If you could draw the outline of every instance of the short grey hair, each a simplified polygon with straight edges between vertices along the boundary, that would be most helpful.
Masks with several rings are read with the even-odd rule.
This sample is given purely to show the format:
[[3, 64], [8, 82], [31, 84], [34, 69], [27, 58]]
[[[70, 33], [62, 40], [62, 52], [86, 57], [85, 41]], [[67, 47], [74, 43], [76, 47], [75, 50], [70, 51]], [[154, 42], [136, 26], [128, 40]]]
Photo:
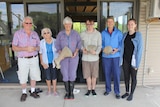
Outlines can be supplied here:
[[67, 24], [70, 23], [72, 24], [72, 20], [71, 18], [67, 16], [67, 17], [64, 18], [63, 23], [63, 24]]
[[50, 33], [51, 36], [52, 34], [51, 29], [49, 28], [43, 28], [41, 31], [41, 34], [42, 38], [45, 32], [46, 31]]
[[23, 18], [23, 23], [24, 23], [26, 19], [30, 19], [33, 25], [33, 21], [32, 17], [28, 16], [27, 16]]
[[114, 16], [108, 16], [107, 19], [108, 22], [108, 19], [112, 19], [114, 22]]

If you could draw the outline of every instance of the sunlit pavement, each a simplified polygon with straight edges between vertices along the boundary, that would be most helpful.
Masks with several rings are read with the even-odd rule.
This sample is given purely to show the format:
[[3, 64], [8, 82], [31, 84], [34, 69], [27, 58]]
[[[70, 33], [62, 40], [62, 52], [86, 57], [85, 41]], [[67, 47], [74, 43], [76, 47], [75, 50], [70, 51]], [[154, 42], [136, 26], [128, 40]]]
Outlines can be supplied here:
[[[77, 94], [75, 94], [75, 99], [73, 100], [64, 100], [63, 98], [65, 93], [63, 85], [58, 85], [57, 88], [59, 95], [60, 96], [56, 96], [50, 95], [51, 96], [46, 96], [47, 88], [45, 85], [38, 85], [36, 86], [43, 90], [43, 92], [38, 94], [40, 95], [40, 98], [36, 99], [35, 99], [29, 95], [29, 91], [28, 93], [28, 96], [25, 102], [20, 102], [21, 90], [20, 86], [18, 84], [14, 86], [15, 85], [10, 86], [8, 85], [4, 85], [0, 84], [0, 107], [160, 107], [160, 86], [154, 86], [147, 88], [149, 87], [139, 86], [137, 87], [132, 101], [128, 101], [125, 99], [116, 99], [114, 94], [113, 91], [107, 96], [104, 96], [103, 94], [105, 90], [103, 85], [97, 85], [96, 92], [97, 92], [97, 96], [95, 97], [91, 95], [89, 97], [85, 97], [84, 95], [87, 91], [86, 89], [86, 85], [76, 85], [75, 87], [81, 91]], [[124, 86], [121, 86], [121, 95], [124, 94]]]

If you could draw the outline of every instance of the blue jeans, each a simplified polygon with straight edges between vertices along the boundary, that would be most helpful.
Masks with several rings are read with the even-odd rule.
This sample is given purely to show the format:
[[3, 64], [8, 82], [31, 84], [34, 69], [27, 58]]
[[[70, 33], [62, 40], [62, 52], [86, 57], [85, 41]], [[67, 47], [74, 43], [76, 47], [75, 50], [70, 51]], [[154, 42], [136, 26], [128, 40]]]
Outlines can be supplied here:
[[111, 80], [113, 76], [114, 86], [114, 93], [117, 95], [121, 94], [120, 93], [120, 75], [121, 73], [119, 65], [119, 57], [113, 58], [105, 58], [103, 57], [102, 59], [103, 69], [105, 76], [105, 81], [106, 91], [107, 93], [111, 92]]

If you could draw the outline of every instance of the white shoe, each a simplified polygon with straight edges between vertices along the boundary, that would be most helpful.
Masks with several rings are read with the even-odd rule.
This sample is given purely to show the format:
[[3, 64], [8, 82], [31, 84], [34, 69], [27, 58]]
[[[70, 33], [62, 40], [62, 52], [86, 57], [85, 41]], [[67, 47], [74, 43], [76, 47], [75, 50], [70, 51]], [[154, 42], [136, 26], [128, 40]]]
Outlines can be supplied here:
[[78, 94], [80, 91], [81, 90], [77, 89], [74, 88], [73, 92], [74, 94]]

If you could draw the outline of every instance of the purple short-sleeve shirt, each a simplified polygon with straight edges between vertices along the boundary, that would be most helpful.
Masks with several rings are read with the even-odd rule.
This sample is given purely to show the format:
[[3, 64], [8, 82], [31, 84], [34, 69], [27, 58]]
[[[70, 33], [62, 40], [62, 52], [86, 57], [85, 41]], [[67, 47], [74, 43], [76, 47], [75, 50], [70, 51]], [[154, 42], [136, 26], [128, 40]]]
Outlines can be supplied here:
[[[21, 29], [21, 30], [16, 31], [13, 38], [12, 45], [14, 45], [20, 47], [24, 47], [31, 46], [36, 47], [40, 45], [40, 40], [38, 34], [34, 31], [32, 31], [30, 36], [28, 36], [24, 30], [25, 29]], [[17, 53], [17, 57], [21, 57], [34, 56], [38, 54], [38, 51], [30, 52], [24, 51], [20, 51], [18, 52]]]

